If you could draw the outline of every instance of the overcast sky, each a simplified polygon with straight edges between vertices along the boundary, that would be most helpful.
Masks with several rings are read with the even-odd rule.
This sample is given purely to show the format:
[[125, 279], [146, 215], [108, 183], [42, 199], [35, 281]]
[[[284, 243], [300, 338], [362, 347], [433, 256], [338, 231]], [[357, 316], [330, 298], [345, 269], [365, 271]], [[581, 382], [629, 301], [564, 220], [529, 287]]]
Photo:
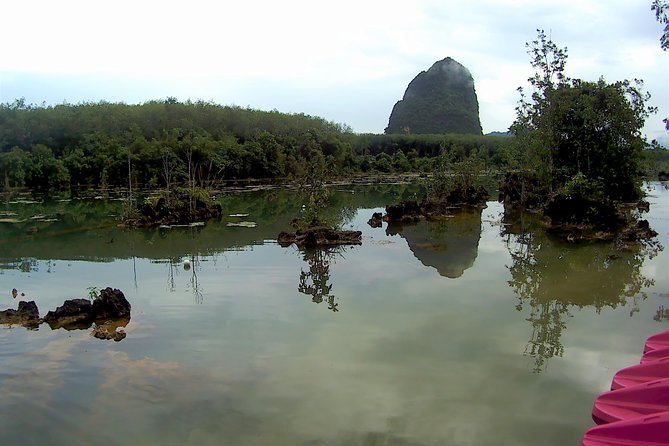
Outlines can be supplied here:
[[107, 100], [135, 103], [172, 96], [181, 100], [196, 99], [268, 110], [311, 114], [349, 125], [357, 132], [383, 132], [394, 103], [401, 98], [408, 84], [420, 71], [427, 70], [434, 62], [450, 56], [468, 68], [474, 77], [484, 132], [505, 131], [514, 119], [518, 88], [532, 72], [524, 43], [536, 38], [536, 28], [543, 28], [560, 47], [568, 47], [567, 75], [593, 81], [602, 76], [608, 81], [641, 78], [661, 112], [647, 121], [645, 131], [649, 138], [666, 137], [662, 118], [669, 115], [669, 52], [663, 52], [658, 44], [661, 28], [650, 9], [651, 0], [490, 0], [471, 1], [439, 0], [341, 0], [330, 2], [311, 0], [177, 1], [119, 0], [112, 1], [72, 0], [19, 0], [1, 2], [0, 16], [0, 103], [23, 97], [33, 104]]

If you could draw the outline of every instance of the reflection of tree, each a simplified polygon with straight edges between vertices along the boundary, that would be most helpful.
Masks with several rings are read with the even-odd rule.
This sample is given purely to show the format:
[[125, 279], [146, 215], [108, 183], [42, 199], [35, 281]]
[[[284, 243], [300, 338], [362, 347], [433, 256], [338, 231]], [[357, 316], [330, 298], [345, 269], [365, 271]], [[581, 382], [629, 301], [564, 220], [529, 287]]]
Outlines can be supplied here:
[[658, 322], [667, 321], [669, 321], [669, 309], [665, 309], [664, 306], [660, 306], [657, 311], [656, 314], [653, 319]]
[[180, 257], [171, 258], [167, 260], [168, 269], [167, 282], [167, 288], [169, 292], [174, 292], [176, 289], [176, 282], [175, 277], [179, 274], [179, 270], [183, 270], [190, 275], [188, 283], [186, 287], [192, 291], [194, 297], [195, 303], [202, 304], [204, 298], [203, 291], [198, 278], [198, 271], [201, 271], [201, 262], [199, 254], [194, 254], [184, 260]]
[[330, 264], [334, 262], [335, 257], [342, 256], [345, 248], [340, 246], [335, 248], [326, 248], [306, 249], [303, 251], [303, 259], [308, 263], [309, 267], [308, 271], [301, 270], [298, 291], [306, 295], [311, 296], [313, 302], [318, 304], [324, 301], [328, 302], [328, 309], [334, 312], [339, 311], [335, 296], [332, 293], [332, 285], [329, 283], [330, 279]]
[[530, 339], [525, 349], [524, 354], [535, 359], [535, 363], [534, 372], [542, 372], [546, 366], [546, 361], [555, 356], [561, 357], [564, 351], [564, 347], [560, 340], [563, 330], [567, 328], [563, 320], [563, 316], [571, 316], [568, 310], [568, 305], [556, 300], [536, 304], [530, 303], [532, 306], [530, 315], [527, 319], [532, 325], [533, 331]]
[[204, 299], [203, 295], [203, 291], [201, 286], [199, 282], [197, 273], [201, 268], [199, 255], [196, 254], [191, 256], [190, 263], [191, 267], [190, 268], [191, 276], [189, 282], [196, 304], [202, 304]]
[[502, 232], [513, 263], [509, 267], [511, 278], [508, 282], [519, 299], [516, 306], [517, 311], [529, 310], [528, 322], [532, 325], [532, 333], [524, 353], [535, 360], [534, 372], [541, 372], [546, 368], [548, 360], [555, 356], [562, 356], [564, 349], [561, 340], [571, 308], [593, 307], [598, 314], [606, 307], [611, 308], [631, 304], [630, 317], [639, 310], [639, 302], [647, 297], [644, 289], [653, 285], [653, 280], [645, 277], [640, 271], [645, 259], [654, 255], [660, 247], [656, 242], [646, 243], [626, 244], [622, 250], [620, 245], [613, 242], [604, 242], [576, 244], [553, 238], [541, 228], [535, 215], [513, 214], [508, 211], [504, 215]]

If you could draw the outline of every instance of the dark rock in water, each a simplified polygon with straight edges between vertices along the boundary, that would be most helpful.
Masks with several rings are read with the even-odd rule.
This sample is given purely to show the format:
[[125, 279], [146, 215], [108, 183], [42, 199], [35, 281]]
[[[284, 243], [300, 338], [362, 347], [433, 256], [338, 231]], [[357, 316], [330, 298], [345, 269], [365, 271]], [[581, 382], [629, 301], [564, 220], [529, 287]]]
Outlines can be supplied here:
[[114, 319], [130, 317], [131, 305], [120, 290], [108, 287], [101, 290], [99, 295], [93, 302], [92, 306], [95, 319]]
[[38, 320], [39, 318], [39, 311], [37, 306], [34, 301], [27, 302], [23, 301], [19, 301], [17, 313], [22, 317], [27, 319], [31, 319]]
[[529, 210], [542, 208], [543, 198], [548, 192], [539, 180], [536, 174], [532, 173], [521, 174], [516, 172], [507, 172], [499, 187], [499, 194], [498, 201], [504, 203], [506, 207], [521, 207]]
[[405, 201], [398, 204], [386, 206], [386, 214], [385, 218], [387, 221], [398, 222], [418, 222], [422, 217], [422, 213], [421, 208], [416, 201]]
[[204, 221], [213, 218], [220, 218], [222, 211], [221, 205], [203, 196], [195, 195], [190, 195], [188, 191], [173, 191], [168, 201], [165, 197], [160, 197], [154, 202], [147, 202], [143, 204], [137, 209], [139, 216], [134, 219], [128, 220], [123, 223], [127, 226], [138, 226], [142, 227], [164, 225], [187, 224], [195, 222]]
[[382, 223], [383, 219], [382, 213], [378, 212], [374, 212], [376, 213], [373, 213], [371, 218], [367, 222], [369, 226], [373, 228], [377, 228], [382, 227]]
[[82, 329], [90, 327], [94, 321], [103, 321], [119, 319], [129, 319], [131, 307], [124, 295], [120, 290], [109, 287], [101, 290], [99, 294], [92, 303], [86, 299], [76, 299], [66, 300], [63, 305], [47, 313], [43, 320], [50, 325], [52, 329], [62, 328], [69, 329]]
[[424, 218], [431, 220], [436, 220], [451, 216], [454, 210], [459, 208], [478, 209], [486, 208], [486, 202], [489, 197], [487, 190], [483, 187], [471, 186], [467, 188], [457, 188], [453, 190], [445, 197], [438, 201], [432, 201], [425, 199], [419, 203], [415, 201], [404, 201], [397, 204], [386, 206], [386, 214], [383, 219], [391, 223], [412, 223], [417, 222]]
[[631, 226], [627, 228], [622, 232], [621, 236], [621, 240], [628, 241], [647, 240], [657, 236], [657, 232], [650, 228], [648, 220], [642, 219], [637, 222], [636, 225]]
[[28, 328], [37, 328], [41, 322], [45, 322], [53, 329], [64, 328], [68, 330], [89, 328], [95, 322], [97, 326], [93, 336], [118, 341], [126, 336], [124, 331], [116, 329], [125, 326], [129, 322], [131, 306], [121, 291], [117, 289], [107, 288], [102, 290], [92, 303], [87, 299], [74, 299], [66, 300], [63, 305], [48, 313], [40, 320], [38, 307], [34, 301], [26, 302], [20, 300], [17, 310], [9, 309], [0, 312], [0, 324], [22, 325]]
[[638, 211], [643, 212], [649, 212], [650, 210], [650, 204], [648, 201], [644, 200], [640, 200], [637, 204], [636, 206]]
[[285, 247], [289, 246], [295, 242], [296, 235], [295, 233], [291, 233], [285, 232], [282, 231], [278, 236], [277, 240], [279, 244], [283, 247]]
[[439, 61], [435, 62], [429, 70], [419, 73], [409, 84], [402, 100], [398, 101], [393, 108], [385, 133], [439, 134], [450, 133], [458, 133], [482, 135], [482, 129], [479, 117], [479, 107], [472, 76], [468, 69], [450, 57]]
[[9, 309], [8, 310], [0, 311], [0, 324], [21, 325], [29, 328], [33, 328], [39, 326], [39, 311], [35, 302], [33, 301], [28, 302], [20, 301], [17, 310]]
[[490, 196], [484, 186], [469, 186], [467, 187], [461, 187], [453, 189], [442, 201], [451, 206], [481, 206], [485, 207], [485, 205]]
[[312, 228], [294, 233], [281, 232], [278, 237], [278, 242], [281, 246], [286, 247], [294, 243], [299, 247], [317, 247], [343, 245], [360, 245], [362, 242], [362, 231], [343, 231], [319, 227], [317, 228]]
[[89, 300], [85, 299], [71, 299], [64, 302], [62, 306], [58, 307], [53, 311], [49, 311], [45, 316], [43, 320], [53, 329], [63, 328], [68, 329], [83, 329], [91, 326], [95, 318], [93, 306]]

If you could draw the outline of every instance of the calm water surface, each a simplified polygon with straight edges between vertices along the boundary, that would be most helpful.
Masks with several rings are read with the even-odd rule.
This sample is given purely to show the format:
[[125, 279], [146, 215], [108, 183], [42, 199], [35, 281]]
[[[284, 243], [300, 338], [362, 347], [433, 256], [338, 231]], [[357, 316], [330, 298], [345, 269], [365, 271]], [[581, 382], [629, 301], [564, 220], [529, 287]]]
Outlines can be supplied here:
[[[121, 288], [132, 304], [132, 318], [120, 343], [92, 338], [89, 330], [52, 330], [44, 324], [36, 331], [0, 325], [0, 428], [2, 445], [414, 445], [576, 445], [591, 423], [590, 412], [595, 395], [607, 388], [616, 370], [638, 362], [646, 336], [669, 328], [663, 309], [669, 309], [669, 254], [648, 247], [620, 250], [608, 243], [574, 245], [560, 242], [543, 233], [530, 216], [506, 216], [495, 201], [481, 212], [469, 212], [441, 222], [371, 229], [365, 222], [375, 210], [417, 191], [412, 186], [379, 186], [337, 191], [335, 213], [345, 207], [353, 217], [347, 225], [363, 231], [363, 245], [326, 252], [282, 248], [273, 241], [299, 211], [300, 201], [288, 191], [255, 192], [221, 198], [227, 217], [202, 227], [127, 231], [115, 227], [111, 216], [119, 212], [120, 202], [106, 197], [3, 203], [0, 219], [20, 221], [0, 223], [0, 309], [17, 308], [10, 289], [25, 293], [24, 300], [36, 300], [42, 315], [71, 298], [87, 296], [89, 286]], [[669, 192], [659, 183], [650, 186], [651, 213], [647, 216], [665, 247], [669, 238]], [[257, 222], [255, 229], [226, 225], [244, 220]], [[183, 268], [185, 258], [193, 262], [190, 271]], [[39, 232], [25, 234], [33, 225]]]

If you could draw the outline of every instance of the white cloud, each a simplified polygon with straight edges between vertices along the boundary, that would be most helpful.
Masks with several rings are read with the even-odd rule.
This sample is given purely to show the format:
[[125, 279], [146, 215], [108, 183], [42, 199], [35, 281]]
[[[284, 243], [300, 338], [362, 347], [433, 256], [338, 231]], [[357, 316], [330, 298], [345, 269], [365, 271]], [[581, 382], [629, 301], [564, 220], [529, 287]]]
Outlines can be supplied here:
[[668, 115], [666, 54], [659, 47], [660, 26], [656, 23], [648, 2], [624, 0], [583, 2], [579, 0], [540, 2], [521, 0], [471, 2], [424, 0], [414, 2], [345, 0], [329, 4], [304, 0], [227, 2], [196, 0], [190, 2], [122, 0], [112, 2], [24, 0], [0, 5], [0, 39], [11, 43], [0, 47], [0, 100], [6, 102], [22, 96], [35, 103], [107, 99], [137, 102], [171, 95], [183, 99], [202, 99], [320, 115], [328, 119], [346, 122], [358, 131], [382, 132], [394, 102], [401, 98], [410, 79], [447, 55], [467, 66], [475, 77], [484, 131], [503, 130], [513, 121], [517, 89], [529, 75], [529, 60], [523, 44], [535, 37], [535, 28], [545, 28], [559, 45], [569, 47], [568, 74], [595, 81], [602, 74], [608, 81], [637, 77], [644, 79], [662, 116], [648, 122], [648, 133], [663, 134], [661, 117]]

